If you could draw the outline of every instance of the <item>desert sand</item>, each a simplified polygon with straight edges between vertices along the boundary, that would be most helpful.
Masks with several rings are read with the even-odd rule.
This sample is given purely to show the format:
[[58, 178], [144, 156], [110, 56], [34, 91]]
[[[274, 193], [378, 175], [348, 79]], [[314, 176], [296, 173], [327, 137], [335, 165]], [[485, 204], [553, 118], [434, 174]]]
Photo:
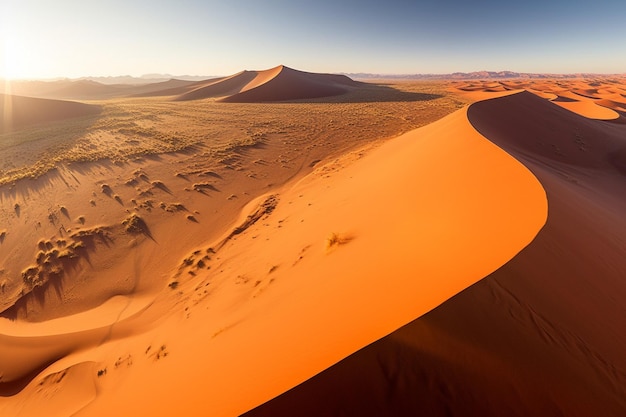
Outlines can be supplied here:
[[[343, 76], [307, 73], [282, 66], [199, 82], [170, 81], [156, 86], [124, 87], [123, 99], [118, 86], [72, 85], [74, 95], [90, 101], [62, 104], [96, 113], [15, 126], [1, 136], [0, 190], [0, 415], [104, 416], [119, 413], [146, 415], [358, 415], [472, 414], [497, 415], [513, 410], [520, 415], [617, 415], [624, 410], [623, 313], [619, 301], [624, 295], [624, 199], [624, 82], [615, 80], [357, 83]], [[69, 98], [50, 91], [46, 97]]]

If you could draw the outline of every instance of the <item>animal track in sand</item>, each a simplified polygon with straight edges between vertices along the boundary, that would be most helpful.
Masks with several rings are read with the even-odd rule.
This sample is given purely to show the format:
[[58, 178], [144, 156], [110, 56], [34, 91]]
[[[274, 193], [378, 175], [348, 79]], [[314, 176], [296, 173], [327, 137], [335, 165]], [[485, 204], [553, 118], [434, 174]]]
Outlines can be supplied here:
[[150, 345], [146, 350], [146, 355], [151, 358], [155, 361], [157, 361], [166, 357], [170, 354], [165, 344], [162, 344], [158, 349], [154, 350], [150, 354], [151, 349]]
[[311, 246], [312, 245], [308, 245], [304, 247], [303, 247], [300, 252], [297, 259], [296, 259], [292, 265], [293, 266], [297, 265], [304, 257], [305, 253]]
[[125, 367], [130, 367], [133, 363], [132, 355], [130, 354], [125, 355], [127, 356], [121, 356], [115, 361], [114, 366], [116, 369], [123, 365], [127, 366]]

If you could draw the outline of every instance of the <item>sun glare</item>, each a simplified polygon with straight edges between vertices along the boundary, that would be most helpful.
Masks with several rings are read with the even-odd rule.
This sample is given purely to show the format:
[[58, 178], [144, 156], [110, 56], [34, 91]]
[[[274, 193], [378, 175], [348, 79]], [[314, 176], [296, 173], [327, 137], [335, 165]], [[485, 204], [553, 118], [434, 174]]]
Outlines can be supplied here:
[[18, 64], [19, 62], [16, 58], [15, 49], [16, 51], [16, 45], [12, 42], [10, 38], [4, 37], [2, 48], [2, 62], [0, 66], [0, 77], [5, 79], [10, 80], [18, 78], [22, 76], [21, 71]]

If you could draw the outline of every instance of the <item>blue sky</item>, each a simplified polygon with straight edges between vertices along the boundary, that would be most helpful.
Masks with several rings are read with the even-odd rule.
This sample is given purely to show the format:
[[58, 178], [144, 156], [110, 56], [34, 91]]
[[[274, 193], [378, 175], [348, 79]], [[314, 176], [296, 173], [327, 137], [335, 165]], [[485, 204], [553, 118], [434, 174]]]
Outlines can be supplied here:
[[82, 0], [0, 0], [0, 77], [25, 78], [98, 75], [139, 75], [147, 73], [161, 73], [199, 75], [226, 75], [245, 69], [262, 69], [281, 64], [304, 70], [321, 72], [422, 73], [446, 73], [460, 71], [497, 70], [562, 73], [583, 72], [626, 73], [626, 0], [537, 1], [533, 0], [511, 2], [488, 0], [467, 1], [451, 0], [395, 1], [257, 0], [206, 1], [190, 0], [165, 1], [127, 0], [94, 1]]

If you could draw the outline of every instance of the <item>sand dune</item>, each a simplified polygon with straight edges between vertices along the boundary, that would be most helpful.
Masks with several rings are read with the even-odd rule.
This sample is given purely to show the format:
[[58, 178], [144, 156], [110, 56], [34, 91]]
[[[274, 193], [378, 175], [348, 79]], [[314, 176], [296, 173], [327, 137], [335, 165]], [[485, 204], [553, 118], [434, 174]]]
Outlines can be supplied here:
[[11, 90], [14, 94], [31, 97], [54, 99], [83, 100], [94, 100], [111, 98], [125, 95], [128, 90], [131, 86], [125, 85], [107, 85], [88, 80], [59, 80], [57, 81], [19, 81], [11, 82], [9, 86]]
[[0, 120], [2, 123], [0, 126], [0, 133], [6, 132], [27, 126], [58, 121], [73, 118], [81, 117], [96, 114], [100, 112], [100, 107], [98, 106], [74, 102], [33, 98], [10, 95], [0, 94]]
[[[167, 347], [184, 355], [169, 355], [162, 368], [145, 368], [119, 381], [109, 378], [101, 395], [84, 410], [84, 414], [107, 413], [125, 403], [131, 412], [138, 411], [133, 402], [145, 412], [182, 412], [188, 415], [236, 415], [322, 370], [382, 334], [420, 315], [499, 266], [529, 242], [546, 219], [544, 192], [527, 170], [470, 129], [464, 110], [430, 126], [403, 136], [362, 158], [356, 153], [319, 169], [296, 185], [266, 196], [248, 206], [234, 231], [191, 258], [190, 265], [183, 267], [180, 284], [184, 291], [210, 286], [206, 302], [189, 308], [190, 319], [184, 324], [178, 319], [169, 324], [191, 329], [201, 322], [206, 331], [174, 333]], [[194, 402], [204, 391], [213, 394], [205, 403]], [[190, 282], [183, 278], [190, 269], [198, 277]], [[510, 180], [516, 184], [516, 191], [511, 193]], [[186, 381], [204, 381], [190, 387]], [[201, 272], [207, 266], [216, 273]], [[498, 241], [498, 250], [494, 251], [493, 241]], [[491, 176], [495, 170], [503, 176]], [[445, 260], [454, 256], [454, 264]], [[195, 264], [203, 260], [201, 270]]]
[[598, 102], [598, 104], [591, 100], [567, 101], [561, 101], [555, 100], [555, 103], [562, 107], [585, 117], [600, 120], [612, 120], [620, 118], [620, 114], [613, 110], [602, 105], [604, 102]]
[[281, 65], [271, 69], [260, 71], [244, 71], [235, 75], [214, 81], [177, 97], [176, 100], [192, 100], [206, 98], [218, 98], [222, 101], [235, 103], [283, 101], [291, 100], [308, 99], [340, 95], [346, 93], [349, 89], [361, 84], [343, 75], [309, 73], [296, 70]]
[[181, 94], [199, 82], [172, 79], [167, 81], [137, 85], [127, 84], [105, 84], [89, 80], [30, 81], [22, 81], [4, 82], [4, 91], [10, 91], [16, 95], [40, 98], [78, 100], [101, 100], [131, 96], [139, 97], [165, 95]]
[[626, 337], [623, 330], [626, 326], [622, 300], [626, 297], [626, 262], [624, 256], [626, 231], [624, 189], [625, 130], [622, 124], [586, 119], [529, 93], [520, 93], [474, 104], [468, 110], [469, 120], [478, 131], [520, 160], [535, 174], [546, 189], [549, 207], [547, 223], [532, 243], [504, 266], [426, 315], [351, 356], [301, 385], [245, 415], [254, 416], [299, 415], [304, 416], [337, 415], [456, 415], [621, 416], [626, 410]]

